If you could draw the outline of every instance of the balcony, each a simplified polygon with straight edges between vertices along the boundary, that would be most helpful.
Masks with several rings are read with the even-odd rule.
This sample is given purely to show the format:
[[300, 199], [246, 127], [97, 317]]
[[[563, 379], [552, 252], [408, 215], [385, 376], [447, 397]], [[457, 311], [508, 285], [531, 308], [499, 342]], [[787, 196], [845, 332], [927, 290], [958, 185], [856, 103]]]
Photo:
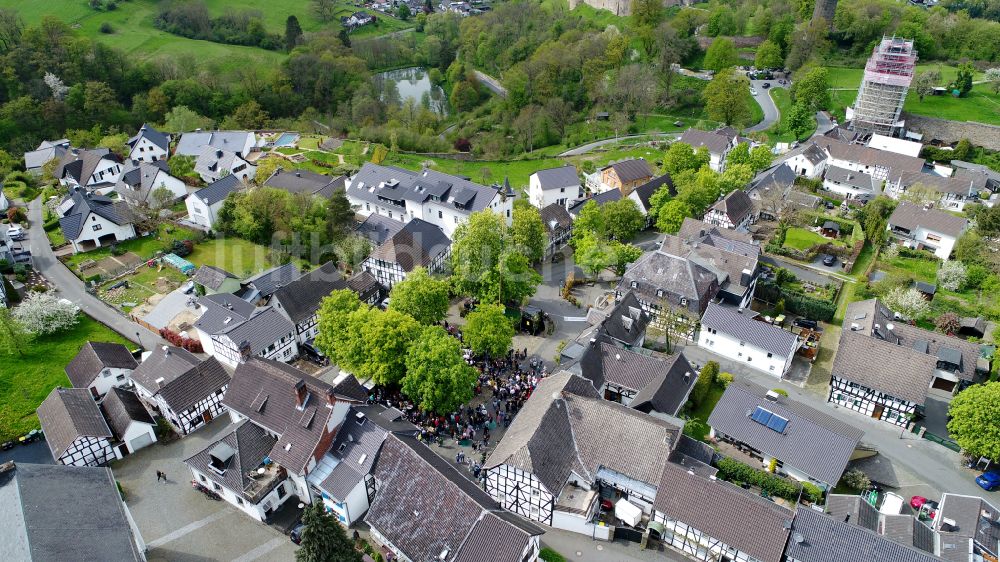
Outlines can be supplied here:
[[258, 503], [268, 494], [287, 478], [287, 472], [283, 467], [275, 463], [271, 463], [246, 473], [250, 481], [244, 489], [243, 494], [247, 500], [254, 504]]

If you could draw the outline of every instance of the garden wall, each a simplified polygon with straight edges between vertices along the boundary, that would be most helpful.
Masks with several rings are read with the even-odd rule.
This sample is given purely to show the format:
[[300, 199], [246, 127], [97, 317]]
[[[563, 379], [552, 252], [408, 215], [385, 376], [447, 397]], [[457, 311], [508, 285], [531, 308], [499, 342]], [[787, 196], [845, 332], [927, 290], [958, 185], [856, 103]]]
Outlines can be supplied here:
[[947, 143], [956, 143], [964, 138], [969, 140], [973, 145], [984, 147], [991, 150], [1000, 150], [1000, 127], [973, 122], [963, 122], [920, 116], [904, 113], [907, 128], [922, 133], [924, 137], [923, 142], [927, 143], [933, 139], [937, 139]]

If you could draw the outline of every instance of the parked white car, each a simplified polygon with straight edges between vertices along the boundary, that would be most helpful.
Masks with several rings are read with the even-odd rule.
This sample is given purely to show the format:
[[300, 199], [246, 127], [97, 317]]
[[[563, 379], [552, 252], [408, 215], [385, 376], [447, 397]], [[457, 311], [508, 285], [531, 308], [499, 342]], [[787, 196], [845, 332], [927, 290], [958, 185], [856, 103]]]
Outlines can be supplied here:
[[7, 236], [12, 240], [23, 240], [25, 236], [25, 233], [22, 227], [18, 225], [13, 225], [7, 229]]

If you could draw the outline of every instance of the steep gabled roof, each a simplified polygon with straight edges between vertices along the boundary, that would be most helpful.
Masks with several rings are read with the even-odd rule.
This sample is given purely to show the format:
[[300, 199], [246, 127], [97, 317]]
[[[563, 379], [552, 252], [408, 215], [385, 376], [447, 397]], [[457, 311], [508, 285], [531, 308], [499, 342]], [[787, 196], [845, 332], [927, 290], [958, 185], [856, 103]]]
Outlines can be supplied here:
[[56, 169], [54, 175], [57, 179], [71, 178], [81, 185], [86, 184], [95, 171], [100, 162], [105, 159], [115, 162], [121, 162], [119, 157], [106, 148], [97, 148], [80, 150], [75, 149], [69, 150], [63, 155], [59, 165]]
[[[810, 509], [798, 509], [792, 526], [793, 538], [788, 541], [786, 556], [799, 562], [867, 562], [877, 560], [890, 562], [937, 562], [942, 560], [930, 553], [893, 541], [870, 530]], [[905, 524], [912, 528], [913, 524], [907, 516]], [[963, 559], [967, 558], [969, 554], [963, 554]]]
[[616, 189], [612, 189], [581, 199], [577, 200], [571, 203], [568, 208], [568, 212], [574, 217], [578, 215], [583, 208], [588, 202], [593, 201], [599, 207], [604, 205], [604, 204], [620, 200], [623, 196], [620, 190]]
[[741, 341], [748, 342], [757, 347], [781, 357], [788, 357], [794, 353], [798, 343], [798, 339], [796, 335], [777, 326], [756, 320], [757, 313], [750, 310], [740, 311], [731, 307], [724, 306], [713, 302], [708, 305], [701, 321], [701, 325], [721, 331]]
[[936, 358], [907, 346], [896, 345], [844, 328], [832, 369], [833, 375], [875, 390], [882, 391], [892, 396], [921, 405], [925, 402], [936, 365]]
[[370, 241], [375, 247], [380, 246], [403, 228], [404, 223], [373, 212], [355, 229], [356, 232]]
[[159, 131], [147, 124], [143, 124], [137, 133], [127, 141], [128, 146], [134, 148], [138, 141], [145, 138], [158, 147], [165, 151], [169, 151], [169, 139], [167, 135]]
[[566, 229], [572, 227], [573, 218], [569, 213], [564, 206], [557, 203], [553, 203], [541, 209], [540, 214], [543, 224], [550, 234], [553, 230], [553, 223], [557, 229]]
[[[767, 388], [738, 379], [729, 385], [710, 416], [708, 424], [722, 433], [819, 480], [834, 485], [839, 481], [864, 432], [842, 422], [824, 413], [785, 397], [769, 397]], [[752, 419], [747, 413], [755, 412], [757, 408], [762, 408], [788, 421], [781, 433]]]
[[643, 310], [641, 304], [632, 291], [628, 290], [607, 314], [601, 325], [603, 333], [622, 344], [632, 346], [637, 345], [644, 335], [652, 317], [649, 313]]
[[56, 387], [37, 408], [37, 414], [53, 458], [57, 459], [63, 455], [76, 439], [83, 436], [111, 438], [113, 436], [89, 389], [83, 388], [68, 388]]
[[571, 187], [579, 187], [581, 183], [575, 167], [571, 165], [565, 165], [560, 167], [545, 169], [536, 171], [532, 175], [537, 177], [540, 186], [543, 190], [547, 190]]
[[450, 247], [451, 241], [438, 226], [414, 217], [405, 226], [371, 254], [371, 258], [382, 260], [386, 262], [398, 264], [405, 272], [409, 272], [418, 267], [429, 267], [435, 258]]
[[329, 295], [333, 290], [345, 288], [346, 284], [335, 264], [331, 261], [324, 264], [286, 285], [279, 288], [273, 293], [273, 297], [290, 317], [292, 322], [299, 323], [313, 316], [319, 308], [322, 299]]
[[301, 272], [295, 264], [290, 262], [265, 271], [244, 281], [244, 284], [251, 286], [258, 291], [262, 297], [268, 297], [281, 287], [290, 284], [301, 276]]
[[118, 440], [122, 440], [133, 422], [137, 422], [152, 425], [156, 423], [138, 397], [135, 392], [116, 387], [112, 387], [99, 406], [103, 411], [109, 426]]
[[256, 355], [261, 353], [284, 337], [295, 333], [295, 325], [273, 307], [269, 306], [257, 310], [243, 322], [235, 322], [218, 332], [218, 335], [226, 335], [237, 347], [248, 343], [251, 354]]
[[[197, 470], [212, 480], [229, 489], [241, 494], [253, 480], [249, 475], [260, 466], [278, 441], [264, 429], [244, 419], [231, 430], [194, 455], [184, 460], [185, 464]], [[235, 451], [223, 474], [219, 474], [212, 466], [211, 454], [222, 444]]]
[[237, 279], [236, 276], [221, 268], [210, 265], [201, 265], [192, 278], [193, 282], [212, 290], [218, 290], [227, 279]]
[[647, 213], [650, 209], [650, 199], [655, 193], [665, 186], [671, 193], [675, 192], [671, 177], [668, 173], [655, 177], [647, 182], [635, 188], [633, 192], [639, 199], [642, 209]]
[[135, 369], [138, 363], [132, 355], [128, 348], [121, 344], [113, 343], [88, 341], [83, 345], [78, 353], [65, 367], [65, 371], [74, 387], [87, 387], [102, 370], [106, 368]]
[[[170, 178], [169, 169], [165, 160], [161, 160], [154, 162], [130, 162], [123, 165], [123, 171], [118, 180], [115, 189], [128, 199], [140, 202], [148, 202], [151, 193], [158, 187], [156, 180], [161, 173]], [[164, 185], [162, 180], [159, 185]]]
[[716, 131], [705, 131], [689, 128], [681, 136], [678, 141], [689, 145], [696, 149], [705, 146], [711, 154], [721, 155], [728, 149], [731, 141], [729, 137]]
[[207, 205], [213, 205], [226, 199], [228, 195], [241, 189], [244, 185], [242, 181], [237, 176], [230, 174], [219, 179], [209, 184], [205, 187], [197, 191], [192, 195], [200, 200]]
[[966, 219], [941, 210], [930, 208], [925, 208], [919, 205], [902, 200], [897, 206], [887, 222], [890, 227], [895, 226], [904, 228], [912, 232], [921, 227], [927, 230], [956, 238], [960, 237], [968, 223]]
[[133, 372], [131, 378], [137, 385], [141, 386], [152, 394], [159, 394], [175, 412], [183, 412], [201, 400], [225, 386], [229, 381], [230, 376], [214, 356], [203, 360], [181, 348], [170, 346], [165, 346], [151, 351], [145, 359]]
[[133, 217], [127, 203], [114, 201], [107, 197], [89, 193], [81, 187], [75, 187], [63, 203], [72, 201], [72, 205], [60, 220], [60, 225], [64, 235], [69, 240], [74, 240], [80, 236], [83, 228], [83, 223], [89, 214], [93, 213], [119, 225], [131, 224]]
[[373, 422], [357, 409], [352, 408], [341, 426], [327, 455], [336, 461], [336, 466], [319, 482], [319, 487], [332, 497], [345, 502], [348, 495], [371, 471], [384, 441], [389, 433]]
[[634, 158], [613, 163], [601, 169], [602, 171], [610, 168], [615, 172], [621, 182], [632, 182], [638, 180], [650, 178], [653, 176], [653, 172], [647, 161], [643, 158]]
[[286, 171], [279, 168], [264, 182], [265, 186], [284, 190], [293, 193], [301, 193], [323, 197], [330, 197], [335, 191], [344, 189], [346, 176], [329, 176], [302, 169]]
[[349, 197], [383, 205], [389, 204], [400, 207], [406, 199], [423, 203], [434, 197], [439, 205], [468, 212], [474, 212], [486, 209], [501, 191], [498, 187], [481, 185], [462, 177], [446, 174], [430, 169], [415, 172], [396, 167], [378, 165], [366, 162], [352, 179], [346, 190]]
[[745, 220], [753, 211], [753, 202], [744, 190], [738, 189], [731, 192], [724, 198], [713, 205], [712, 209], [718, 211], [727, 216], [733, 224], [739, 224]]
[[647, 412], [652, 410], [674, 416], [686, 400], [697, 379], [697, 373], [681, 354], [666, 356], [654, 356], [633, 352], [604, 341], [597, 341], [590, 344], [579, 363], [579, 370], [583, 377], [589, 380], [599, 392], [606, 383], [614, 387], [622, 387], [636, 393], [628, 407]]

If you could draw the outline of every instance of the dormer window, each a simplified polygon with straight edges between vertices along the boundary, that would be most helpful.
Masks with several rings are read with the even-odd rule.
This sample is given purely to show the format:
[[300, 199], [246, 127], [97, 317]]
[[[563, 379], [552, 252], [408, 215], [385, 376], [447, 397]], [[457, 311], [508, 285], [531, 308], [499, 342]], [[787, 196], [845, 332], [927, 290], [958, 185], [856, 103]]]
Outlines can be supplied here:
[[664, 291], [661, 289], [657, 289], [656, 294], [658, 298], [662, 298], [664, 295]]
[[638, 285], [637, 281], [632, 281], [630, 284], [631, 288], [637, 288], [638, 286]]

